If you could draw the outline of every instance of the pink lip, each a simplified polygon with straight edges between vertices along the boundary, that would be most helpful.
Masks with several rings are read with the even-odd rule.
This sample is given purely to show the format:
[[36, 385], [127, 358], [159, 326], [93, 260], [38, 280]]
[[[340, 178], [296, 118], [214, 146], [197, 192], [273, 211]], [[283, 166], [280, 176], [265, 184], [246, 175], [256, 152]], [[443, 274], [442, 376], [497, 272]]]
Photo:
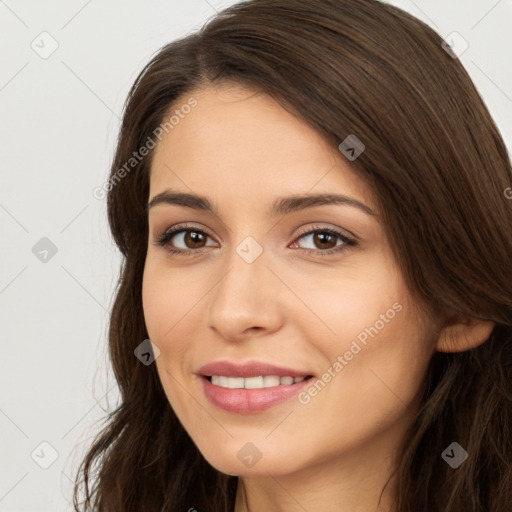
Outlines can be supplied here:
[[305, 377], [314, 375], [310, 372], [305, 372], [283, 367], [280, 367], [262, 362], [249, 362], [242, 364], [237, 364], [227, 361], [219, 361], [207, 364], [201, 367], [196, 373], [202, 376], [210, 376], [215, 375], [233, 377], [244, 377], [267, 376], [271, 375], [278, 376]]
[[295, 395], [305, 386], [310, 384], [311, 379], [306, 379], [299, 383], [288, 385], [280, 385], [268, 388], [254, 389], [231, 389], [212, 384], [205, 376], [200, 376], [204, 392], [207, 398], [216, 406], [229, 412], [241, 414], [252, 414], [264, 411], [289, 399]]
[[306, 379], [301, 382], [288, 385], [280, 385], [267, 388], [255, 389], [230, 389], [212, 384], [208, 378], [214, 375], [220, 376], [235, 377], [276, 376], [305, 377], [314, 376], [312, 372], [306, 372], [255, 361], [242, 364], [237, 364], [227, 361], [219, 361], [203, 365], [197, 373], [200, 377], [205, 395], [214, 405], [227, 411], [242, 414], [258, 413], [266, 410], [293, 397], [305, 386], [309, 384], [310, 379]]

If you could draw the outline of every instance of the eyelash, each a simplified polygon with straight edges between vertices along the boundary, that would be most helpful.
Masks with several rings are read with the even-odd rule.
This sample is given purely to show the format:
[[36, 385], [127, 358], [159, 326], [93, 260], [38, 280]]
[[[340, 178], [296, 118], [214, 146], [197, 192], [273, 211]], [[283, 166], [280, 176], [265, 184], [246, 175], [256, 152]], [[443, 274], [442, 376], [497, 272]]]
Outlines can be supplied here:
[[[201, 252], [205, 247], [198, 249], [190, 249], [186, 250], [174, 248], [169, 245], [170, 240], [177, 234], [183, 232], [192, 232], [199, 233], [205, 236], [212, 238], [208, 233], [201, 229], [185, 224], [164, 233], [161, 237], [156, 240], [155, 245], [163, 247], [171, 254], [182, 256], [191, 256]], [[357, 245], [357, 241], [332, 228], [322, 227], [315, 226], [307, 231], [298, 235], [297, 240], [303, 237], [317, 232], [326, 233], [338, 237], [342, 240], [343, 244], [331, 249], [324, 250], [316, 249], [301, 249], [309, 253], [315, 253], [324, 256], [339, 253], [352, 247]]]

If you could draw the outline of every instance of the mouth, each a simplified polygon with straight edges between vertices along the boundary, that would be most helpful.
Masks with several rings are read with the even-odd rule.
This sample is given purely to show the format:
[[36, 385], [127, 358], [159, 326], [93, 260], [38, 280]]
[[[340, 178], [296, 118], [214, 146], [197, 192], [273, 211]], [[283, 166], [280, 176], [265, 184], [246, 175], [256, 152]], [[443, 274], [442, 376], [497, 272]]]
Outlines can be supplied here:
[[231, 413], [246, 415], [247, 414], [257, 414], [290, 400], [309, 384], [314, 376], [308, 375], [294, 378], [291, 383], [292, 376], [276, 376], [268, 375], [243, 378], [245, 377], [212, 376], [202, 375], [200, 379], [202, 391], [211, 404], [218, 408]]
[[309, 384], [315, 374], [290, 367], [277, 366], [273, 363], [262, 361], [249, 361], [220, 360], [206, 364], [197, 370], [197, 374], [202, 385], [202, 391], [208, 400], [215, 406], [228, 412], [240, 414], [250, 414], [259, 413], [286, 401], [293, 397]]

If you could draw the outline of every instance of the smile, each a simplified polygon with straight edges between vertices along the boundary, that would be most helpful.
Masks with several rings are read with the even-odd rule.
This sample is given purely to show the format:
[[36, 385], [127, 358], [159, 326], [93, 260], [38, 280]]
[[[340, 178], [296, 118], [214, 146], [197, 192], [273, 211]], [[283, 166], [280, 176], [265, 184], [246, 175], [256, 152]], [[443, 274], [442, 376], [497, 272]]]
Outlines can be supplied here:
[[200, 380], [202, 385], [202, 390], [208, 400], [215, 406], [228, 412], [240, 414], [254, 414], [263, 412], [294, 397], [308, 384], [311, 377], [267, 376], [241, 377], [214, 376], [210, 377], [202, 376]]
[[214, 375], [210, 377], [210, 382], [215, 385], [231, 389], [238, 389], [242, 388], [249, 389], [254, 389], [274, 387], [282, 385], [289, 385], [301, 382], [307, 377], [277, 376], [270, 375], [249, 377], [246, 378], [242, 377], [231, 377]]

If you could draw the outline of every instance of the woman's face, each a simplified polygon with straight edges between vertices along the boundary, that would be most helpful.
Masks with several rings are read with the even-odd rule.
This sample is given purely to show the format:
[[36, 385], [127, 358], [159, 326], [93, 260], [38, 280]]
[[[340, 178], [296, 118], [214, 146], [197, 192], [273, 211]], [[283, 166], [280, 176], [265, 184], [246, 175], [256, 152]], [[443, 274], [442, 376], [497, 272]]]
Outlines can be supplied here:
[[[174, 111], [193, 97], [198, 105], [187, 110], [156, 146], [151, 172], [149, 202], [162, 193], [198, 195], [211, 205], [213, 212], [197, 199], [181, 205], [171, 199], [154, 201], [148, 212], [149, 236], [143, 283], [143, 307], [149, 337], [161, 352], [155, 363], [166, 395], [179, 420], [208, 462], [223, 473], [241, 475], [288, 474], [321, 464], [382, 466], [396, 450], [414, 411], [430, 357], [435, 349], [435, 328], [418, 315], [392, 252], [370, 191], [352, 169], [349, 160], [336, 148], [330, 147], [319, 134], [266, 95], [238, 87], [225, 85], [199, 90], [177, 102]], [[252, 374], [224, 368], [201, 372], [201, 367], [212, 362], [260, 363], [281, 368], [255, 367]], [[308, 199], [323, 194], [345, 196], [337, 202]], [[188, 229], [167, 237], [165, 246], [155, 243], [173, 228]], [[314, 376], [308, 380], [272, 378], [293, 374]], [[199, 374], [227, 376], [212, 383]], [[226, 389], [227, 384], [246, 388]]]

